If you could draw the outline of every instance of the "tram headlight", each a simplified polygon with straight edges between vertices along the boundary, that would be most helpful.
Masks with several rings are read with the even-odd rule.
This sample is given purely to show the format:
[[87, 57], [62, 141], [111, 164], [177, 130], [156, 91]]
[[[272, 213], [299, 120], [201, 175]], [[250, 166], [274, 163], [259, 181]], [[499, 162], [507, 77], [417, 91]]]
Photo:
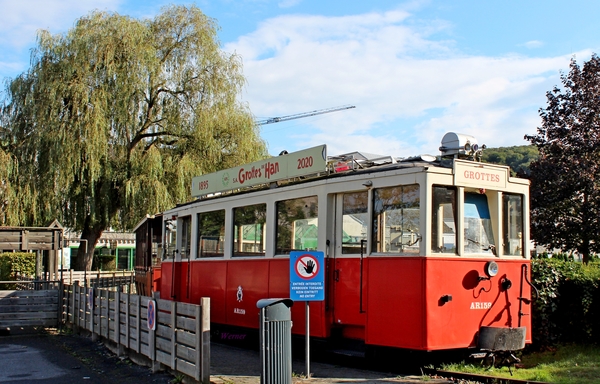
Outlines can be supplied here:
[[484, 269], [484, 271], [489, 278], [493, 277], [497, 275], [499, 270], [498, 264], [494, 261], [488, 261], [485, 266]]

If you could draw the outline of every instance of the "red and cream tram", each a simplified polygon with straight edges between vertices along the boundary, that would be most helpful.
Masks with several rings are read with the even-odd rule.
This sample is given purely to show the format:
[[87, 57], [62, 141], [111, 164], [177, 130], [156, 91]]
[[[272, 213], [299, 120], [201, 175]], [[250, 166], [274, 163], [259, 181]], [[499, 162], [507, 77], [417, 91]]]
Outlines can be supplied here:
[[[511, 177], [509, 167], [480, 163], [481, 150], [473, 136], [449, 133], [442, 140], [441, 155], [399, 159], [356, 152], [338, 156], [327, 156], [325, 145], [194, 178], [192, 192], [196, 200], [163, 212], [164, 248], [159, 287], [160, 298], [195, 303], [202, 297], [211, 297], [211, 323], [258, 329], [257, 301], [264, 298], [290, 297], [289, 255], [293, 250], [317, 250], [325, 253], [325, 300], [311, 303], [310, 328], [312, 337], [359, 340], [368, 346], [382, 346], [426, 351], [481, 347], [481, 331], [487, 332], [487, 349], [504, 349], [496, 342], [505, 338], [512, 340], [511, 349], [518, 349], [531, 341], [529, 266], [529, 184], [527, 180]], [[302, 334], [305, 328], [304, 305], [292, 306], [293, 334]]]

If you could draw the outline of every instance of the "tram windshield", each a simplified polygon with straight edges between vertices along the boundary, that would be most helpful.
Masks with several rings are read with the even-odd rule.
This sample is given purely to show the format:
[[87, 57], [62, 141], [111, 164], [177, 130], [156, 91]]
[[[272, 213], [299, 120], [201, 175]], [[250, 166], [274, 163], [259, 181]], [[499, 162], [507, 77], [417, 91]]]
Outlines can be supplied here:
[[490, 212], [486, 195], [473, 193], [465, 193], [464, 212], [464, 223], [465, 227], [464, 234], [464, 254], [495, 253], [495, 245], [491, 221]]

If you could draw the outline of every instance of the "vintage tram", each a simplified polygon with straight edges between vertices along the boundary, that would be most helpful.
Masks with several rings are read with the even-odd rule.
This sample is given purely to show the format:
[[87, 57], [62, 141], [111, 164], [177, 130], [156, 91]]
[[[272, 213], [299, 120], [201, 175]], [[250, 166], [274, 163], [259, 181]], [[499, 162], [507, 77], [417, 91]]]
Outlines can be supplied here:
[[[325, 300], [311, 303], [310, 320], [311, 337], [322, 339], [353, 340], [367, 345], [426, 351], [478, 347], [489, 350], [519, 349], [531, 341], [529, 265], [529, 182], [524, 179], [511, 177], [509, 168], [480, 162], [483, 147], [472, 136], [448, 132], [443, 138], [440, 155], [400, 159], [357, 152], [328, 157], [325, 145], [194, 178], [191, 192], [197, 199], [162, 213], [163, 248], [158, 287], [162, 299], [198, 303], [201, 297], [211, 297], [211, 322], [217, 325], [258, 328], [257, 301], [264, 298], [281, 298], [290, 296], [290, 252], [298, 250], [317, 250], [325, 253]], [[302, 335], [305, 329], [304, 306], [295, 304], [292, 308], [293, 334]]]

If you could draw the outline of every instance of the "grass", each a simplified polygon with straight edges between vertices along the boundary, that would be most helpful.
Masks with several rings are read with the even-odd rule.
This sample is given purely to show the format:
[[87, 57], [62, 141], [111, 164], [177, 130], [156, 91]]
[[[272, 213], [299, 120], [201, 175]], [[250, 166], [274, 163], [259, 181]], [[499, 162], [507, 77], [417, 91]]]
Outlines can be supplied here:
[[511, 378], [560, 384], [600, 384], [600, 346], [565, 345], [549, 351], [525, 354], [521, 357], [522, 363], [512, 369], [512, 377], [507, 367], [489, 369], [479, 364], [456, 364], [446, 365], [442, 368], [447, 370]]

